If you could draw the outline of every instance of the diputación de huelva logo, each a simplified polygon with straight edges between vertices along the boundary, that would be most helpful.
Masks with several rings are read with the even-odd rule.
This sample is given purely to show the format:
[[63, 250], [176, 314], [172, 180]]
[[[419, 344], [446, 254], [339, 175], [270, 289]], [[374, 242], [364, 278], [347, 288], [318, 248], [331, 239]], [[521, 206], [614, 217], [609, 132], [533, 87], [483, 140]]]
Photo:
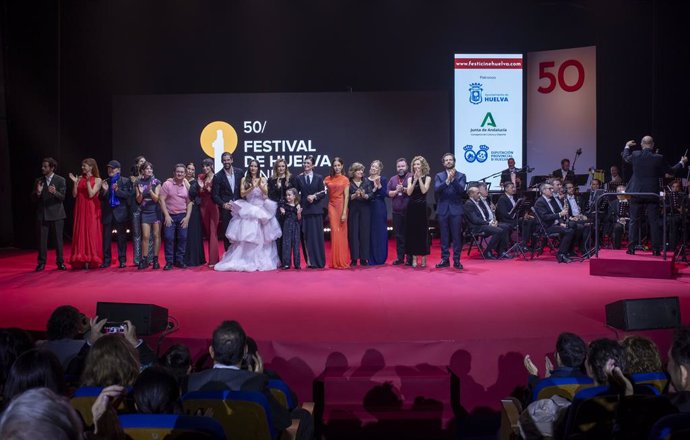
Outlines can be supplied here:
[[479, 150], [475, 152], [473, 145], [467, 145], [463, 147], [464, 151], [465, 151], [464, 156], [466, 162], [471, 163], [475, 162], [481, 163], [485, 162], [488, 158], [488, 154], [489, 148], [487, 145], [479, 145]]

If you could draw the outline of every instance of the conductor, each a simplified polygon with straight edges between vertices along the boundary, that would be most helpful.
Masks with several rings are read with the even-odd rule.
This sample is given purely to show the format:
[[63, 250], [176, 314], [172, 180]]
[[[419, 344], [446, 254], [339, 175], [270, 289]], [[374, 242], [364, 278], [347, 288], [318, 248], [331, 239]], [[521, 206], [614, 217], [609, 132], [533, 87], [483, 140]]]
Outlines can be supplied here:
[[[631, 151], [631, 147], [636, 145], [635, 141], [631, 140], [627, 142], [622, 153], [623, 160], [632, 165], [632, 176], [626, 188], [627, 192], [645, 192], [659, 194], [661, 188], [660, 181], [667, 172], [673, 172], [683, 166], [688, 160], [687, 156], [683, 156], [678, 164], [671, 168], [667, 166], [662, 155], [653, 152], [654, 142], [652, 136], [644, 136], [641, 140], [641, 150]], [[638, 196], [632, 198], [630, 203], [629, 242], [627, 253], [634, 256], [635, 247], [639, 242], [639, 224], [641, 213], [645, 212], [650, 229], [653, 255], [660, 255], [662, 240], [659, 224], [659, 200], [657, 196]]]

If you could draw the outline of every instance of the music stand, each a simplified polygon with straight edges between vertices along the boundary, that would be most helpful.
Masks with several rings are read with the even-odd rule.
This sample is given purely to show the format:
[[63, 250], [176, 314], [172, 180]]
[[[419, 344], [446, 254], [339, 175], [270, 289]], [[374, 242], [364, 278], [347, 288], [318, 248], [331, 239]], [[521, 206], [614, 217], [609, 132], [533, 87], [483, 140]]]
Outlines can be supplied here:
[[523, 258], [524, 260], [528, 260], [522, 248], [519, 216], [524, 215], [524, 211], [526, 211], [531, 205], [530, 201], [523, 197], [517, 200], [515, 205], [507, 215], [512, 218], [514, 214], [517, 220], [517, 228], [518, 240], [508, 249], [503, 254], [510, 256], [511, 253], [515, 253], [515, 257], [519, 253]]
[[533, 175], [530, 180], [530, 184], [529, 187], [532, 188], [536, 188], [541, 184], [551, 177], [550, 175]]

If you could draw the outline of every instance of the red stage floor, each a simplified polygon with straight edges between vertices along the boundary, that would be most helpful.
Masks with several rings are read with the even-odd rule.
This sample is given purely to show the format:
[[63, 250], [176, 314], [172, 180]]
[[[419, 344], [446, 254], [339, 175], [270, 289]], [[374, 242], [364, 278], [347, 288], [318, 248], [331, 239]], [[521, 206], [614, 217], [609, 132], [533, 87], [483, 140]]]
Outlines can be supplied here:
[[[557, 264], [553, 256], [544, 255], [532, 261], [488, 261], [463, 256], [464, 271], [433, 268], [440, 253], [435, 241], [428, 268], [395, 267], [390, 265], [342, 270], [279, 271], [259, 273], [217, 273], [205, 267], [170, 271], [139, 271], [134, 268], [57, 272], [50, 252], [48, 270], [34, 274], [36, 253], [12, 250], [0, 252], [0, 327], [16, 326], [34, 330], [44, 329], [49, 314], [57, 305], [72, 304], [87, 314], [94, 314], [97, 301], [152, 303], [166, 307], [181, 326], [166, 342], [181, 340], [191, 345], [197, 355], [202, 353], [215, 326], [224, 319], [237, 319], [259, 343], [267, 361], [293, 385], [302, 399], [311, 399], [311, 380], [321, 374], [327, 365], [356, 367], [373, 358], [376, 368], [384, 366], [450, 365], [463, 382], [462, 403], [468, 409], [484, 406], [498, 408], [498, 400], [526, 381], [521, 358], [528, 352], [537, 361], [552, 350], [559, 331], [574, 331], [588, 340], [602, 336], [616, 337], [616, 333], [605, 326], [604, 305], [623, 298], [679, 296], [683, 323], [690, 319], [690, 270], [682, 265], [675, 279], [662, 280], [589, 276], [589, 263]], [[665, 354], [671, 331], [641, 332], [653, 336]]]

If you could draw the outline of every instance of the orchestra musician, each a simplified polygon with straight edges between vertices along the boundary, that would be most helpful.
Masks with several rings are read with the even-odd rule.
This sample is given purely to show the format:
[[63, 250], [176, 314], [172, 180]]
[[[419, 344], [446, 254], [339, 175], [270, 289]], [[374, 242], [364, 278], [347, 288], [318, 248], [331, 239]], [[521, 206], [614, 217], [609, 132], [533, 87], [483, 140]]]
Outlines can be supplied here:
[[611, 201], [608, 206], [606, 222], [606, 234], [611, 238], [613, 249], [621, 249], [622, 236], [627, 224], [629, 220], [630, 212], [629, 200], [630, 196], [624, 195], [625, 191], [625, 185], [620, 185], [616, 188], [616, 192], [622, 194], [617, 196], [615, 200]]
[[544, 183], [540, 185], [540, 194], [535, 203], [534, 210], [543, 224], [548, 234], [557, 233], [560, 238], [560, 242], [557, 255], [557, 259], [559, 263], [570, 263], [572, 260], [567, 256], [572, 242], [575, 230], [567, 226], [568, 211], [566, 206], [560, 209], [553, 196], [554, 186], [550, 183]]
[[522, 180], [524, 176], [524, 170], [515, 167], [515, 161], [512, 157], [507, 160], [508, 168], [502, 171], [500, 180], [501, 186], [505, 187], [505, 183], [513, 183], [516, 190], [522, 189]]
[[496, 204], [495, 212], [497, 221], [501, 224], [509, 225], [513, 229], [517, 229], [521, 231], [519, 238], [521, 248], [526, 251], [526, 246], [529, 241], [533, 231], [535, 223], [535, 218], [526, 212], [522, 217], [518, 217], [518, 212], [510, 213], [516, 205], [517, 201], [515, 197], [516, 191], [515, 183], [507, 182], [503, 184], [504, 190], [504, 194], [500, 196]]

